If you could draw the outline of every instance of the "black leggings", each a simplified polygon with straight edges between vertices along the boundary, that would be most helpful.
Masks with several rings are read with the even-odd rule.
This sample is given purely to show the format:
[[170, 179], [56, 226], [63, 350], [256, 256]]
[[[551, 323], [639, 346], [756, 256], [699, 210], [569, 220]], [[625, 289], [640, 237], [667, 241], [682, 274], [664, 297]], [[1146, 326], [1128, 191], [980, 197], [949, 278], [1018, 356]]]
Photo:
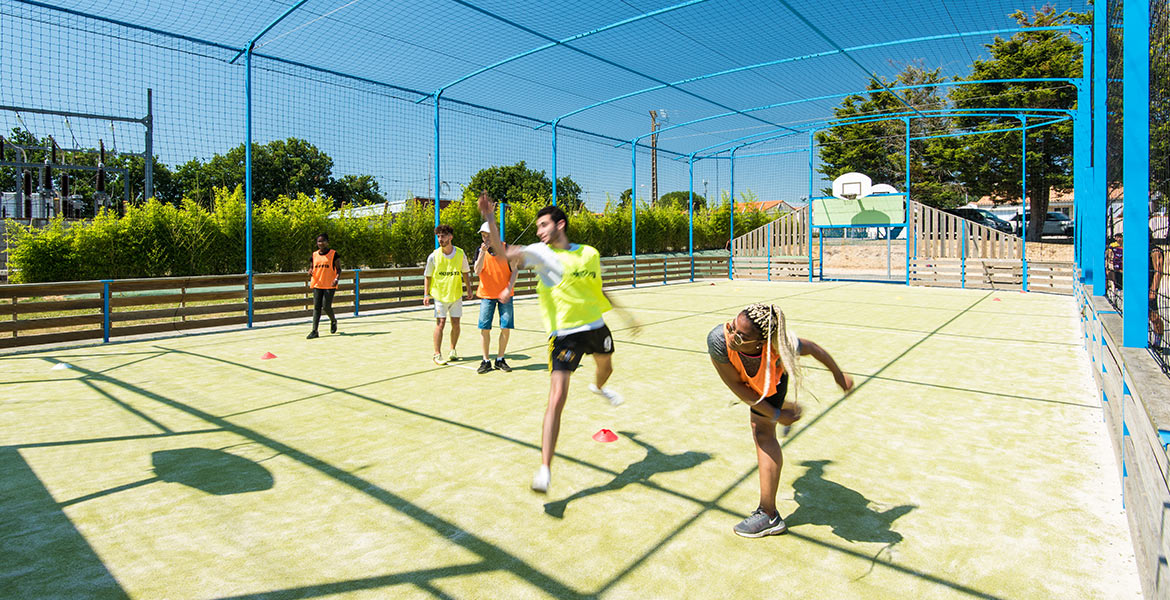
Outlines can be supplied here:
[[333, 323], [337, 321], [332, 306], [332, 302], [337, 289], [327, 289], [313, 288], [314, 301], [313, 320], [313, 331], [317, 331], [322, 309], [323, 309]]

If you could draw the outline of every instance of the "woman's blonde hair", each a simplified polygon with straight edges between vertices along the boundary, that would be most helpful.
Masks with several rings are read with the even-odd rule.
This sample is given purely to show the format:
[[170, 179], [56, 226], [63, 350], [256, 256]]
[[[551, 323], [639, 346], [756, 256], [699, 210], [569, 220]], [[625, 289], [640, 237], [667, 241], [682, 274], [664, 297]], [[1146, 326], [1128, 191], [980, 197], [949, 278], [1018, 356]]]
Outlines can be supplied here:
[[[801, 377], [797, 360], [797, 351], [788, 334], [784, 313], [773, 305], [758, 303], [747, 306], [741, 313], [757, 328], [769, 343], [765, 344], [761, 357], [761, 368], [774, 364], [775, 356], [779, 356], [781, 363], [791, 382], [794, 402]], [[771, 369], [767, 369], [763, 394], [757, 402], [762, 401], [774, 382], [770, 381]]]

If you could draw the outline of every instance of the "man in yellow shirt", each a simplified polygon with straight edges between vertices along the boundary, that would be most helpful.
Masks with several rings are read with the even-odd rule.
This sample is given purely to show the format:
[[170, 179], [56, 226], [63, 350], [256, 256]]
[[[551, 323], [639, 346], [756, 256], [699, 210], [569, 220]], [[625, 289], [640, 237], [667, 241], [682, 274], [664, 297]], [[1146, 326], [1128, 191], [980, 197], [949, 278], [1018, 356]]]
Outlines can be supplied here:
[[605, 385], [612, 373], [613, 338], [602, 317], [613, 305], [602, 289], [599, 251], [589, 246], [570, 243], [567, 236], [568, 217], [559, 207], [547, 206], [537, 213], [537, 235], [541, 243], [524, 246], [503, 246], [494, 218], [495, 203], [485, 191], [479, 195], [478, 208], [489, 227], [488, 242], [496, 255], [511, 260], [523, 260], [523, 265], [534, 269], [538, 273], [537, 293], [545, 326], [549, 334], [550, 391], [542, 430], [542, 463], [532, 482], [532, 490], [546, 493], [551, 479], [550, 467], [559, 433], [561, 415], [565, 404], [571, 375], [585, 354], [592, 354], [596, 363], [595, 380], [589, 389], [615, 406], [622, 403], [621, 395]]
[[[469, 265], [465, 254], [462, 249], [452, 246], [453, 230], [450, 225], [439, 225], [434, 229], [440, 245], [429, 255], [424, 272], [424, 290], [423, 305], [429, 305], [433, 297], [435, 304], [436, 326], [433, 333], [434, 363], [440, 365], [445, 365], [448, 361], [458, 361], [456, 346], [460, 332], [460, 323], [462, 311], [463, 290], [466, 286], [466, 295], [468, 300], [474, 299], [470, 285]], [[441, 342], [447, 317], [451, 318], [451, 350], [447, 360], [443, 359], [441, 352]]]

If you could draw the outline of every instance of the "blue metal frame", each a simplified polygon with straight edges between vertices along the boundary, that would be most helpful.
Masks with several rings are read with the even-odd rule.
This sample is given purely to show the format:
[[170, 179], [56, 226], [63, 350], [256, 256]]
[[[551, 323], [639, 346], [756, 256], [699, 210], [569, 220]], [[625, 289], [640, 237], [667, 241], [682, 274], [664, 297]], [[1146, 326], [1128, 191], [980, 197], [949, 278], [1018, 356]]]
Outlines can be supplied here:
[[110, 306], [111, 302], [110, 285], [113, 280], [102, 280], [103, 288], [102, 294], [103, 306], [103, 343], [108, 343], [110, 338], [111, 324], [111, 315]]
[[[1021, 198], [1022, 214], [1021, 228], [1022, 248], [1022, 290], [1026, 292], [1028, 288], [1028, 265], [1027, 254], [1028, 222], [1027, 175], [1027, 115], [1021, 115], [1021, 154], [1022, 194]], [[1043, 220], [1041, 220], [1038, 236], [1042, 236], [1043, 226]]]
[[1123, 321], [1123, 347], [1144, 349], [1148, 344], [1148, 301], [1150, 286], [1148, 275], [1149, 248], [1150, 146], [1150, 31], [1149, 0], [1125, 0], [1123, 7], [1123, 146], [1124, 230], [1131, 233], [1124, 240], [1122, 317]]
[[1105, 264], [1105, 227], [1108, 198], [1106, 169], [1107, 107], [1107, 39], [1108, 19], [1106, 1], [1094, 2], [1093, 42], [1092, 49], [1093, 54], [1092, 141], [1091, 161], [1093, 174], [1092, 181], [1092, 192], [1086, 197], [1085, 212], [1085, 240], [1082, 258], [1082, 268], [1086, 276], [1086, 282], [1092, 286], [1094, 296], [1104, 297], [1106, 289]]
[[730, 191], [729, 206], [730, 210], [729, 231], [729, 255], [728, 276], [729, 280], [734, 280], [734, 246], [735, 232], [734, 228], [735, 224], [735, 154], [739, 147], [738, 146], [730, 150]]
[[292, 13], [305, 4], [308, 0], [300, 0], [290, 7], [249, 40], [248, 44], [232, 58], [229, 64], [234, 63], [241, 55], [245, 55], [245, 88], [246, 112], [245, 173], [245, 190], [246, 208], [245, 223], [246, 265], [245, 272], [247, 276], [247, 327], [252, 328], [254, 319], [253, 243], [252, 218], [253, 209], [252, 152], [253, 139], [252, 132], [252, 57], [256, 42]]
[[[911, 117], [904, 117], [905, 133], [905, 161], [904, 202], [906, 214], [905, 220], [907, 224], [905, 228], [907, 249], [905, 271], [905, 285], [910, 286], [910, 280], [911, 238], [915, 237], [910, 225], [911, 221], [910, 214], [911, 207], [910, 200], [911, 187], [910, 166]], [[916, 237], [914, 240], [914, 255], [917, 259]]]
[[354, 317], [359, 316], [360, 304], [360, 276], [361, 268], [354, 268]]

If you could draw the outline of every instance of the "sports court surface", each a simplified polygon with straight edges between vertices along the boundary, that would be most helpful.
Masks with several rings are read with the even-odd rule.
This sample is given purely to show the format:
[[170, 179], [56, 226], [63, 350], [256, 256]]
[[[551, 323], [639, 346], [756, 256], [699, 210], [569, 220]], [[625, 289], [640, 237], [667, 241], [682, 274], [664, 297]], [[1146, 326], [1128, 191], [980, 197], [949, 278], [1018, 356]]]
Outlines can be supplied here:
[[[442, 367], [431, 364], [429, 309], [341, 320], [341, 334], [306, 342], [303, 324], [0, 357], [0, 598], [732, 598], [1138, 598], [1140, 593], [1115, 465], [1070, 297], [854, 283], [781, 283], [722, 281], [622, 290], [614, 294], [643, 325], [635, 340], [619, 315], [607, 317], [618, 344], [612, 384], [627, 400], [616, 409], [586, 391], [593, 364], [588, 358], [573, 380], [548, 496], [527, 489], [539, 461], [540, 425], [547, 392], [545, 341], [534, 300], [519, 301], [509, 355], [515, 372], [477, 374], [479, 339], [471, 304], [465, 310], [460, 364]], [[773, 301], [787, 313], [793, 330], [827, 348], [858, 384], [844, 399], [820, 364], [806, 357], [805, 415], [785, 441], [779, 505], [791, 532], [758, 540], [736, 537], [730, 528], [757, 506], [758, 480], [746, 406], [733, 406], [706, 353], [706, 332], [754, 301]], [[602, 427], [620, 432], [616, 443], [598, 444], [590, 436]]]

